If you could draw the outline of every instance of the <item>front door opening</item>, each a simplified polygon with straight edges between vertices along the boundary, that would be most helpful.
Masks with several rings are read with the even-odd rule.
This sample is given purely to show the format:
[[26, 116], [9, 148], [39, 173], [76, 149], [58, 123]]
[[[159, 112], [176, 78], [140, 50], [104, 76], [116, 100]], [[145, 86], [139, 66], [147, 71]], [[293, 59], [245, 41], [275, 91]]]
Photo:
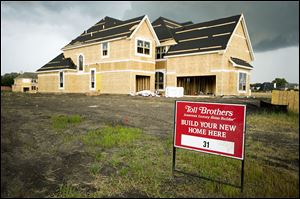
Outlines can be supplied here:
[[188, 77], [177, 77], [177, 87], [183, 87], [184, 89], [184, 95], [214, 95], [216, 91], [216, 76], [190, 76]]
[[150, 76], [144, 76], [136, 75], [136, 92], [138, 92], [144, 90], [150, 90]]

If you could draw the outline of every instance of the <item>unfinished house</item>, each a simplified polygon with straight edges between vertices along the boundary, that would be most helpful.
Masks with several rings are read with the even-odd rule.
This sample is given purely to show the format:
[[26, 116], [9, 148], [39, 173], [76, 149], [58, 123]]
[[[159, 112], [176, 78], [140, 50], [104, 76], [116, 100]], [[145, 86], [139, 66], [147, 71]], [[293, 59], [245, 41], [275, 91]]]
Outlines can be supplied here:
[[12, 86], [12, 91], [15, 92], [28, 92], [33, 93], [37, 92], [38, 87], [38, 83], [37, 82], [38, 78], [36, 73], [34, 73], [26, 72], [18, 76], [14, 79], [14, 83]]
[[246, 96], [250, 95], [250, 80], [252, 67], [250, 63], [254, 58], [253, 52], [244, 17], [243, 15], [239, 15], [200, 23], [187, 22], [181, 23], [161, 17], [157, 19], [151, 24], [147, 16], [143, 16], [123, 21], [109, 17], [105, 17], [62, 48], [62, 53], [41, 68], [37, 70], [39, 83], [39, 92], [53, 92], [82, 93], [91, 92], [125, 94], [135, 93], [142, 90], [158, 91], [163, 94], [167, 87], [184, 87], [184, 95], [229, 95]]

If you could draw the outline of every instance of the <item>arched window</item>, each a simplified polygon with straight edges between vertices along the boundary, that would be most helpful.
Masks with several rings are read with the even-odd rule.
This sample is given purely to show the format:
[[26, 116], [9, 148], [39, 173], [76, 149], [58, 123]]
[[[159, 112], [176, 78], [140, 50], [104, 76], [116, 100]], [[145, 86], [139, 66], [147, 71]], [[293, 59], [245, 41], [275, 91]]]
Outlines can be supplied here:
[[79, 71], [83, 71], [83, 56], [81, 55], [80, 54], [78, 59], [79, 65]]
[[164, 89], [164, 73], [162, 72], [156, 72], [155, 75], [155, 89], [159, 90]]

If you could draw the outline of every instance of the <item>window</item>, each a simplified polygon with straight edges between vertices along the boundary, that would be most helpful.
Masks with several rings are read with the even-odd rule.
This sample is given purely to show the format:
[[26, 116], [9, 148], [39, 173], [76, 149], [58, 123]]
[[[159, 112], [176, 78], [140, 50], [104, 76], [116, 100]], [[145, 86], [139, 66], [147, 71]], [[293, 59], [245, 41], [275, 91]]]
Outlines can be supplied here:
[[21, 82], [26, 83], [30, 83], [32, 81], [29, 79], [23, 79], [23, 81]]
[[60, 72], [59, 73], [59, 88], [63, 88], [64, 86], [64, 76], [62, 71]]
[[164, 73], [162, 72], [156, 72], [155, 75], [155, 89], [160, 90], [160, 89], [164, 89]]
[[166, 53], [167, 49], [167, 47], [165, 46], [161, 46], [163, 47], [157, 47], [156, 50], [156, 59], [163, 59]]
[[79, 71], [83, 71], [83, 56], [81, 55], [80, 54], [78, 59], [79, 65]]
[[108, 43], [106, 42], [104, 43], [102, 43], [102, 55], [103, 57], [107, 57], [108, 55]]
[[145, 41], [141, 40], [137, 40], [137, 53], [140, 54], [150, 55], [150, 42]]
[[90, 84], [91, 88], [91, 89], [95, 89], [95, 69], [91, 69], [91, 80], [90, 78], [91, 82], [91, 86]]
[[239, 73], [239, 91], [246, 91], [246, 73]]

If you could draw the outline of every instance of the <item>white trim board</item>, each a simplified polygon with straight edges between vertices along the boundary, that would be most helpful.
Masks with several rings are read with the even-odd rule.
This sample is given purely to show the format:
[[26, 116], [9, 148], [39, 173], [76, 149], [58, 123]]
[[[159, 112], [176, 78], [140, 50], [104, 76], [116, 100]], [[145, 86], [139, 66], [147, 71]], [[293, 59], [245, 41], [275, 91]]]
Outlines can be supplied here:
[[155, 64], [155, 61], [149, 61], [134, 59], [126, 59], [122, 60], [118, 60], [104, 61], [103, 61], [92, 63], [85, 64], [88, 66], [98, 64], [105, 63], [109, 63], [124, 62], [133, 61], [146, 63], [150, 63]]
[[[140, 70], [128, 69], [126, 70], [111, 70], [103, 71], [99, 71], [97, 72], [96, 70], [96, 74], [110, 73], [121, 72], [136, 72], [140, 73], [155, 74], [155, 71], [150, 71]], [[77, 72], [73, 72], [71, 73], [67, 73], [63, 74], [66, 76], [73, 75], [90, 75], [90, 72], [83, 72], [79, 73]], [[38, 76], [57, 76], [57, 73], [53, 74], [41, 74]], [[94, 68], [93, 68], [91, 69], [96, 69]]]
[[40, 71], [35, 72], [38, 73], [39, 76], [41, 73], [51, 73], [56, 72], [54, 73], [61, 71], [61, 70], [68, 71], [78, 71], [75, 69], [56, 69], [54, 70]]
[[224, 50], [217, 50], [215, 51], [202, 52], [190, 53], [185, 54], [173, 55], [169, 55], [165, 56], [165, 58], [176, 57], [186, 56], [195, 55], [208, 54], [217, 53], [222, 54]]
[[237, 73], [241, 72], [245, 73], [250, 74], [250, 72], [242, 70], [235, 70], [221, 69], [211, 69], [210, 72], [232, 72]]
[[121, 72], [131, 72], [144, 73], [151, 74], [155, 74], [155, 72], [154, 71], [150, 71], [138, 70], [131, 70], [127, 69], [129, 70], [115, 70], [103, 71], [95, 72], [98, 74], [108, 73]]

